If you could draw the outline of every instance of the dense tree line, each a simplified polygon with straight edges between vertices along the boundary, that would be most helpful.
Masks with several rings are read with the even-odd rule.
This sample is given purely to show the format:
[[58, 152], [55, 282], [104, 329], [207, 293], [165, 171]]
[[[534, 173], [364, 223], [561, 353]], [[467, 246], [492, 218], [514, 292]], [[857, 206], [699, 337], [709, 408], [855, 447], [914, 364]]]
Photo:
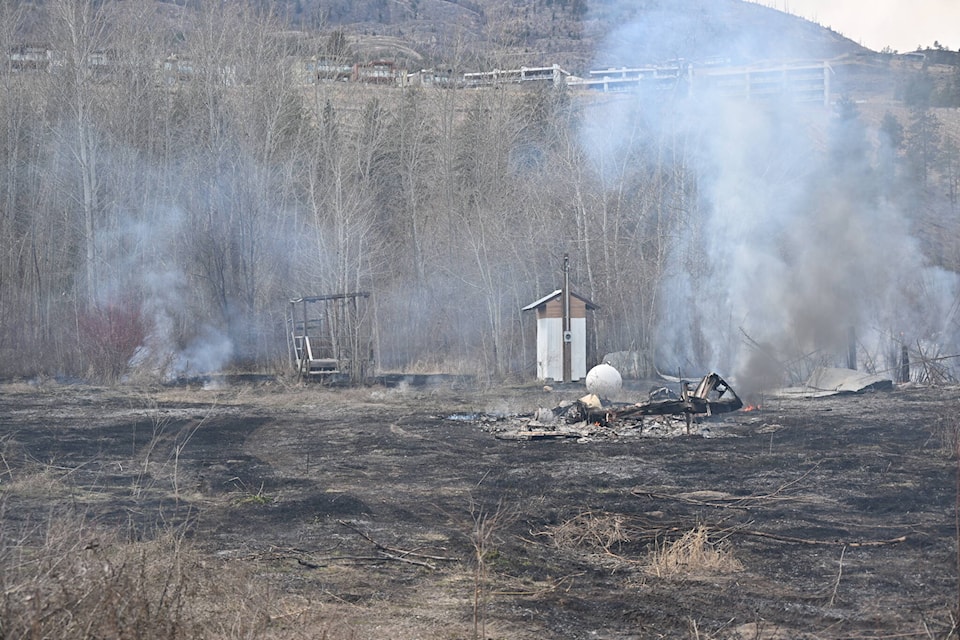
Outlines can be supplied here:
[[[383, 368], [469, 371], [493, 377], [531, 375], [534, 369], [534, 319], [519, 309], [560, 285], [562, 257], [570, 254], [574, 287], [601, 307], [593, 319], [590, 349], [593, 359], [609, 351], [635, 350], [652, 366], [665, 317], [663, 284], [680, 272], [706, 278], [720, 275], [702, 246], [704, 206], [700, 155], [704, 132], [661, 120], [674, 109], [657, 97], [625, 115], [616, 144], [599, 151], [583, 141], [598, 101], [557, 87], [456, 90], [423, 87], [385, 88], [325, 83], [304, 86], [292, 62], [295, 51], [278, 23], [257, 11], [218, 4], [198, 7], [192, 27], [173, 34], [153, 28], [150, 3], [47, 2], [50, 46], [63, 55], [48, 71], [0, 73], [0, 161], [4, 166], [0, 195], [0, 375], [52, 374], [115, 379], [135, 371], [177, 376], [216, 367], [276, 368], [286, 364], [285, 303], [300, 295], [360, 291], [373, 292], [379, 361]], [[928, 182], [933, 126], [918, 115], [907, 130], [889, 121], [891, 170]], [[188, 77], [169, 82], [158, 70], [173, 37], [191, 68]], [[17, 13], [4, 3], [0, 41], [3, 51], [17, 44]], [[110, 65], [90, 64], [102, 52], [110, 52]], [[693, 330], [694, 344], [711, 328]]]

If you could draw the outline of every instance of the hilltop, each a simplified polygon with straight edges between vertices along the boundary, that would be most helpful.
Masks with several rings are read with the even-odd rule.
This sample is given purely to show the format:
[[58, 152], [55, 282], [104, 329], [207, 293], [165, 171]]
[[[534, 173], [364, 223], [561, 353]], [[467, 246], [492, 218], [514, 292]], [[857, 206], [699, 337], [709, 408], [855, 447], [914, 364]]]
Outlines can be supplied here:
[[[293, 24], [308, 30], [343, 29], [361, 58], [394, 56], [399, 59], [426, 63], [447, 63], [505, 68], [556, 63], [576, 74], [598, 66], [634, 66], [678, 59], [704, 60], [721, 59], [736, 62], [759, 59], [832, 59], [840, 56], [868, 53], [864, 47], [830, 29], [779, 11], [743, 0], [652, 0], [629, 3], [606, 0], [588, 3], [583, 0], [535, 0], [521, 4], [507, 0], [401, 0], [389, 3], [373, 0], [344, 3], [333, 0], [316, 0], [276, 5]], [[627, 37], [640, 34], [644, 45], [632, 44], [626, 48]]]

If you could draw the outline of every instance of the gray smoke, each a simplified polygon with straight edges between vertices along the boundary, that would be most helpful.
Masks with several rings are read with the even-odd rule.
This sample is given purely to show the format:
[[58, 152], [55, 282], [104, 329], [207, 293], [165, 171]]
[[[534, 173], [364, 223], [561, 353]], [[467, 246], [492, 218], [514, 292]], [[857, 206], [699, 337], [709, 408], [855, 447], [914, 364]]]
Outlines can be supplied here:
[[[584, 141], [598, 170], [615, 165], [642, 144], [671, 148], [697, 177], [698, 202], [671, 242], [658, 308], [658, 365], [669, 371], [723, 371], [744, 393], [798, 381], [816, 364], [843, 365], [853, 330], [863, 362], [876, 371], [889, 370], [892, 344], [956, 346], [954, 306], [958, 291], [957, 275], [930, 265], [911, 233], [909, 217], [885, 199], [855, 142], [866, 137], [862, 122], [841, 120], [831, 107], [790, 102], [764, 103], [724, 98], [701, 91], [651, 94], [642, 92], [605, 102], [584, 125]], [[675, 53], [685, 27], [697, 50], [733, 60], [751, 48], [743, 44], [762, 40], [740, 32], [725, 42], [720, 28], [714, 41], [706, 43], [701, 28], [711, 5], [695, 5], [693, 24], [657, 23], [664, 11], [639, 12], [637, 21], [618, 30], [599, 59], [623, 60], [634, 36], [636, 52], [665, 51]], [[850, 162], [838, 162], [831, 143], [850, 155]], [[634, 59], [627, 65], [644, 66], [660, 60]]]
[[171, 380], [182, 377], [194, 377], [218, 372], [229, 363], [233, 353], [232, 341], [220, 330], [210, 325], [192, 328], [190, 307], [196, 297], [182, 268], [182, 257], [179, 252], [184, 243], [184, 216], [177, 207], [156, 208], [141, 220], [130, 216], [124, 217], [120, 226], [104, 243], [106, 264], [111, 265], [114, 275], [107, 290], [127, 300], [138, 300], [146, 332], [144, 340], [131, 359], [129, 367], [134, 373], [164, 380]]

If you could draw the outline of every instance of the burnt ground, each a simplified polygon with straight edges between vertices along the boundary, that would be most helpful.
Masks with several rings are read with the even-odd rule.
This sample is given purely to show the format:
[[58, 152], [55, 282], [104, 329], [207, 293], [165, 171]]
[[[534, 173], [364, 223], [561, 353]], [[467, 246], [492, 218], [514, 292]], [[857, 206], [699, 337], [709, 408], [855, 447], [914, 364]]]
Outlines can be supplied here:
[[[141, 539], [174, 527], [211, 562], [246, 568], [249, 581], [269, 591], [272, 634], [281, 637], [468, 639], [472, 638], [944, 638], [950, 636], [957, 603], [956, 459], [951, 450], [959, 420], [958, 388], [905, 388], [875, 394], [768, 402], [760, 411], [729, 413], [688, 435], [657, 437], [650, 431], [528, 441], [499, 439], [496, 424], [579, 395], [575, 389], [548, 392], [536, 386], [475, 390], [445, 383], [439, 387], [335, 389], [267, 381], [226, 386], [120, 387], [8, 384], [0, 386], [0, 487], [4, 535], [26, 538], [62, 513], [81, 513], [85, 521]], [[684, 554], [677, 541], [699, 538]]]

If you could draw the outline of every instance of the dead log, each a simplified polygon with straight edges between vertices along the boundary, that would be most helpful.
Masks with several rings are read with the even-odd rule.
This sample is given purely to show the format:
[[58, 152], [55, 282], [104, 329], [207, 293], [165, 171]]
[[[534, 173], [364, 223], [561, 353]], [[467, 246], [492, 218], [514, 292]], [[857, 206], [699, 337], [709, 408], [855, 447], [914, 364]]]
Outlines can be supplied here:
[[856, 548], [859, 547], [874, 547], [900, 543], [908, 540], [906, 535], [890, 539], [880, 540], [863, 540], [854, 542], [842, 540], [822, 540], [794, 537], [754, 530], [740, 529], [735, 529], [729, 532], [731, 535], [736, 534], [764, 538], [782, 542], [798, 544], [839, 546]]
[[427, 560], [448, 561], [457, 561], [457, 558], [422, 554], [414, 551], [400, 549], [386, 546], [373, 539], [371, 536], [354, 525], [342, 520], [337, 520], [338, 524], [350, 529], [371, 543], [385, 559], [417, 565], [436, 570], [437, 566], [425, 561], [411, 559], [411, 557], [422, 558]]

